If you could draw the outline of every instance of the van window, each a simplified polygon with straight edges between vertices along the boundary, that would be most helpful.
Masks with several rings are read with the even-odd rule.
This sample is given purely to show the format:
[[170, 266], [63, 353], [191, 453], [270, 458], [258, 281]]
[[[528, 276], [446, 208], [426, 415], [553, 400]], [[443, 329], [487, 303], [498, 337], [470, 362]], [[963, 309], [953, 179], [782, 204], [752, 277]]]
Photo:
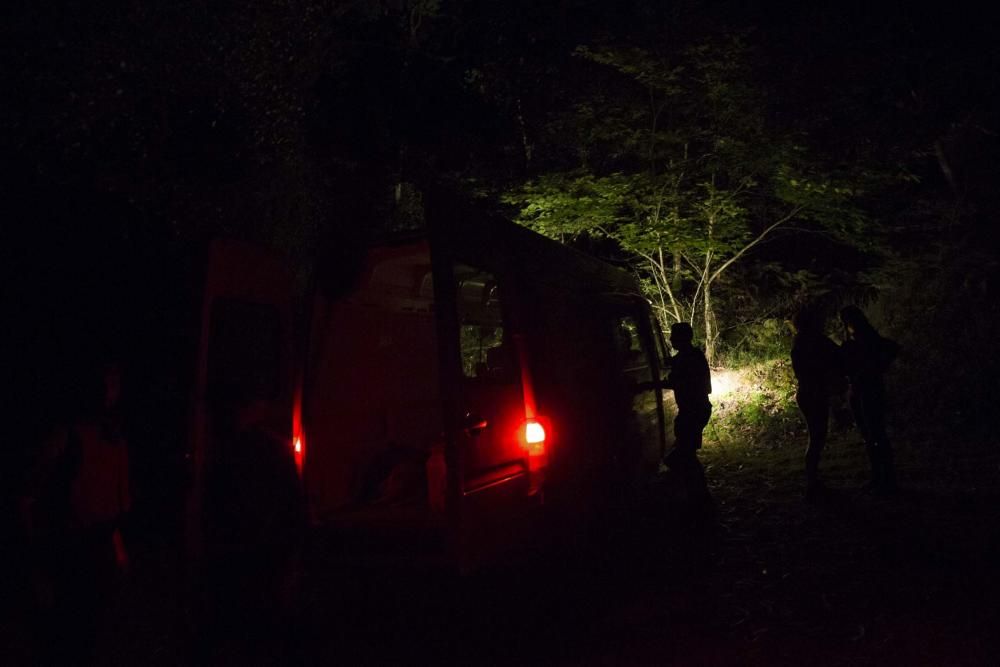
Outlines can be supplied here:
[[274, 399], [280, 392], [280, 313], [274, 305], [257, 303], [229, 298], [215, 298], [211, 311], [208, 359], [208, 391], [210, 396], [237, 394], [245, 398]]
[[496, 279], [491, 273], [460, 264], [455, 267], [457, 286], [457, 301], [463, 374], [468, 378], [487, 378], [509, 380], [515, 371], [513, 351], [509, 338], [505, 333], [499, 287]]
[[665, 340], [660, 326], [655, 321], [651, 322], [653, 330], [654, 344], [658, 362], [659, 369], [661, 374], [665, 374], [670, 365], [670, 354], [665, 344]]
[[649, 359], [643, 347], [638, 324], [635, 318], [631, 316], [618, 317], [615, 329], [615, 337], [618, 355], [618, 361], [621, 371], [630, 379], [636, 382], [650, 381], [651, 372], [649, 366]]
[[431, 314], [433, 307], [433, 282], [429, 257], [425, 249], [411, 246], [390, 250], [373, 262], [371, 274], [367, 282], [353, 297], [359, 301], [390, 311], [400, 313]]
[[640, 465], [654, 465], [663, 455], [663, 430], [660, 392], [651, 384], [652, 376], [651, 360], [653, 351], [649, 349], [649, 339], [640, 326], [640, 320], [634, 315], [619, 315], [614, 324], [614, 335], [617, 348], [618, 378], [622, 384], [620, 388], [624, 391], [623, 403], [627, 401], [628, 405], [623, 407], [625, 414], [624, 425], [627, 439], [636, 441], [640, 446], [638, 456], [634, 462]]

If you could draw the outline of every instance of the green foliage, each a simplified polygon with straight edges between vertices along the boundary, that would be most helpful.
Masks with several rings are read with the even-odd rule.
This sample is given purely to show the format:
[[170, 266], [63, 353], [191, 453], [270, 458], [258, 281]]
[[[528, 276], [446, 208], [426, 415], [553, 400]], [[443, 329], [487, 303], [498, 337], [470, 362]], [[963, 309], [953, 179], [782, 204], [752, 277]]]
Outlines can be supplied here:
[[741, 324], [735, 328], [734, 335], [729, 336], [728, 343], [717, 361], [721, 366], [731, 368], [741, 368], [758, 364], [766, 360], [781, 359], [788, 359], [790, 354], [791, 331], [789, 323], [785, 319], [772, 317]]
[[527, 226], [547, 236], [565, 241], [587, 234], [600, 234], [609, 224], [627, 214], [630, 201], [634, 201], [635, 183], [622, 173], [599, 177], [581, 170], [571, 172], [546, 174], [527, 184], [517, 192], [507, 194], [505, 201], [520, 208], [520, 221]]
[[902, 343], [902, 352], [888, 374], [895, 426], [923, 437], [939, 437], [956, 447], [967, 438], [995, 441], [995, 426], [981, 416], [993, 413], [996, 396], [1000, 393], [1000, 356], [994, 353], [1000, 330], [1000, 311], [995, 294], [1000, 278], [1000, 263], [997, 259], [995, 239], [970, 237], [950, 248], [938, 246], [908, 262], [896, 262], [892, 274], [884, 274], [885, 296], [869, 308], [873, 321], [882, 333]]
[[774, 259], [765, 260], [751, 252], [780, 231], [810, 231], [847, 245], [864, 236], [869, 220], [858, 203], [867, 183], [858, 170], [830, 170], [789, 133], [767, 123], [767, 93], [755, 74], [755, 53], [743, 34], [727, 34], [666, 54], [633, 46], [578, 46], [574, 55], [592, 65], [601, 85], [570, 104], [553, 122], [552, 141], [573, 141], [575, 162], [546, 171], [505, 193], [504, 201], [516, 209], [520, 223], [563, 242], [596, 235], [614, 240], [628, 255], [664, 325], [679, 319], [695, 323], [711, 360], [721, 331], [732, 328], [716, 305], [753, 296], [748, 282], [724, 279], [742, 262], [759, 261], [799, 292], [815, 287], [816, 274]]

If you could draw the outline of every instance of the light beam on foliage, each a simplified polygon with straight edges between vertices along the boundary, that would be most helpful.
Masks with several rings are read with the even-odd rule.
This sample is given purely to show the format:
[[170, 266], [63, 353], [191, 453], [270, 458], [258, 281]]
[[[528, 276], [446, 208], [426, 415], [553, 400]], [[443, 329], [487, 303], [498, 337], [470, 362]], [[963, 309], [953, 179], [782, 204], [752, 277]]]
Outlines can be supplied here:
[[713, 391], [711, 397], [713, 403], [733, 396], [745, 389], [742, 375], [738, 370], [722, 369], [713, 369], [711, 373], [712, 387]]

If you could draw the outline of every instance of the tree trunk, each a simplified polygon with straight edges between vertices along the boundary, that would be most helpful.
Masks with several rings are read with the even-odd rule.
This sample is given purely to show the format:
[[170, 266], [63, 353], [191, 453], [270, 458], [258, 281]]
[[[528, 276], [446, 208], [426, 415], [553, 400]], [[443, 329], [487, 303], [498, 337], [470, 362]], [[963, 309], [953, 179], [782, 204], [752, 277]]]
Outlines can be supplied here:
[[714, 314], [711, 297], [711, 283], [707, 283], [704, 288], [703, 302], [704, 308], [705, 352], [706, 358], [710, 365], [713, 361], [715, 344]]
[[674, 264], [672, 278], [672, 289], [675, 294], [680, 294], [681, 284], [682, 258], [680, 253], [675, 251], [673, 254], [673, 262]]
[[[714, 240], [715, 215], [711, 214], [708, 218], [707, 236], [708, 240], [708, 248], [706, 252], [703, 273], [703, 305], [705, 341], [705, 355], [710, 365], [713, 361], [714, 355], [714, 340], [713, 317], [711, 294], [713, 278], [711, 271], [713, 256], [712, 248]], [[713, 185], [715, 180], [713, 175]]]

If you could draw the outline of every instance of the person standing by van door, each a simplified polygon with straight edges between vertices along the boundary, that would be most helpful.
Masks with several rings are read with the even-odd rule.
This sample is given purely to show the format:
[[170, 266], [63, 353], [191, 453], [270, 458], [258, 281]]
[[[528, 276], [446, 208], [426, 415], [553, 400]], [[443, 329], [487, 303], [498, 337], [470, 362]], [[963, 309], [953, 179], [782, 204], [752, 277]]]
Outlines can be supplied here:
[[291, 447], [269, 429], [268, 405], [243, 388], [224, 388], [213, 399], [212, 417], [216, 454], [206, 476], [205, 506], [206, 540], [197, 622], [196, 659], [208, 662], [234, 660], [251, 656], [269, 663], [278, 653], [290, 647], [292, 587], [297, 565], [296, 560], [305, 527], [305, 516], [302, 495]]
[[711, 500], [702, 465], [697, 456], [697, 450], [701, 448], [703, 431], [711, 416], [712, 406], [708, 398], [712, 390], [710, 370], [704, 353], [693, 345], [693, 329], [686, 321], [672, 324], [670, 332], [670, 344], [678, 353], [671, 358], [671, 371], [664, 384], [665, 388], [673, 389], [678, 411], [674, 424], [675, 444], [664, 462], [681, 477], [688, 500], [695, 506], [705, 505]]
[[804, 307], [794, 316], [793, 323], [795, 331], [791, 352], [792, 367], [797, 381], [796, 401], [805, 419], [808, 432], [808, 445], [805, 458], [806, 486], [806, 500], [811, 503], [820, 500], [825, 490], [819, 479], [819, 465], [828, 432], [831, 390], [834, 382], [842, 381], [843, 373], [839, 349], [833, 341], [823, 334], [823, 320], [813, 309]]
[[871, 488], [876, 494], [892, 494], [896, 487], [892, 448], [886, 430], [887, 397], [883, 376], [899, 352], [900, 346], [894, 341], [881, 336], [858, 307], [852, 305], [841, 309], [840, 317], [845, 329], [845, 338], [841, 349], [850, 383], [850, 403], [856, 424], [864, 440], [872, 471]]

